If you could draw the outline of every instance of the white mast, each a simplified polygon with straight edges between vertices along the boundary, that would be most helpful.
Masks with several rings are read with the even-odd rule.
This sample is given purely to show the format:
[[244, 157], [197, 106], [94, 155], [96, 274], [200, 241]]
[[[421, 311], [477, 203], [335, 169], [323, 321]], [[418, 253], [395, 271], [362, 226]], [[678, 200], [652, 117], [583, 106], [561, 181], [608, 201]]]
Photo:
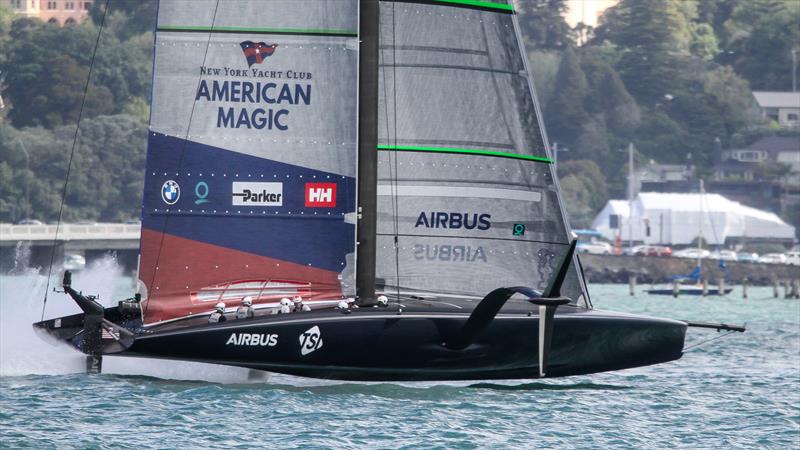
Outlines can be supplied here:
[[629, 143], [628, 150], [629, 167], [628, 184], [628, 190], [629, 212], [628, 219], [629, 241], [629, 251], [632, 251], [633, 243], [632, 225], [633, 219], [633, 210], [634, 188], [634, 160], [633, 156], [634, 148], [632, 143]]
[[700, 267], [701, 263], [703, 232], [703, 202], [705, 190], [704, 189], [704, 181], [700, 178], [700, 196], [699, 223], [698, 246], [698, 251], [697, 266]]

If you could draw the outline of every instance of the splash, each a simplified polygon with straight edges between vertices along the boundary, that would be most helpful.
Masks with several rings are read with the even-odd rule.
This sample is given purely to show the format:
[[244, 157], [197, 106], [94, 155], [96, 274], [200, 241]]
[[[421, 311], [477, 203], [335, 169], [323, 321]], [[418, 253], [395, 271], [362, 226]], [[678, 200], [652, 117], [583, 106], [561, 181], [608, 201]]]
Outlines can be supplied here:
[[28, 241], [18, 241], [14, 250], [14, 257], [13, 266], [11, 270], [11, 274], [23, 274], [30, 268], [31, 248], [31, 243]]
[[[33, 329], [31, 325], [41, 319], [43, 312], [43, 304], [48, 283], [46, 276], [40, 275], [37, 269], [26, 267], [21, 264], [12, 273], [0, 275], [0, 376], [49, 375], [59, 375], [84, 372], [85, 357], [69, 346]], [[265, 382], [268, 378], [265, 372], [209, 364], [138, 358], [104, 357], [103, 373], [122, 375], [141, 375], [167, 379], [208, 381], [220, 383], [244, 383]], [[132, 279], [123, 275], [123, 270], [112, 255], [88, 264], [86, 269], [74, 274], [72, 284], [86, 293], [99, 295], [99, 301], [105, 306], [111, 306], [119, 299], [132, 295]], [[79, 308], [65, 295], [52, 292], [47, 292], [47, 300], [44, 309], [44, 319], [79, 313]], [[56, 272], [49, 284], [51, 288], [58, 285], [61, 274]]]

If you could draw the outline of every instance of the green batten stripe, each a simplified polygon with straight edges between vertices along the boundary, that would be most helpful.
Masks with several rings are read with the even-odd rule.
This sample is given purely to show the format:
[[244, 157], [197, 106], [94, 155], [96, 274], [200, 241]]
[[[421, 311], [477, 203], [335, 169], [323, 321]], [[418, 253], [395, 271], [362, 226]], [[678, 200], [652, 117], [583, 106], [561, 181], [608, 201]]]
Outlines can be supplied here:
[[446, 148], [440, 147], [395, 146], [378, 145], [378, 150], [400, 151], [423, 152], [457, 154], [465, 154], [508, 158], [535, 161], [549, 163], [553, 162], [550, 158], [535, 156], [503, 152], [478, 149]]
[[509, 4], [496, 3], [488, 1], [474, 0], [430, 0], [434, 3], [446, 3], [456, 5], [460, 5], [501, 11], [515, 13], [513, 5]]
[[335, 36], [358, 37], [357, 30], [331, 29], [311, 29], [289, 28], [259, 28], [241, 27], [219, 26], [212, 27], [207, 26], [160, 25], [156, 30], [159, 31], [207, 32], [230, 33], [255, 34], [274, 34], [297, 35], [320, 35]]

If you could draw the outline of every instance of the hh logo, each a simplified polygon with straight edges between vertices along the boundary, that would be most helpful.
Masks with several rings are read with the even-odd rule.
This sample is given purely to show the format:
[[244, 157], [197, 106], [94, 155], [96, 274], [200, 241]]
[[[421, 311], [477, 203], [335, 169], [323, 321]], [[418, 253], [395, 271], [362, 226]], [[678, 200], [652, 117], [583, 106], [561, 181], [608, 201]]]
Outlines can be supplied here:
[[306, 355], [322, 347], [323, 343], [320, 330], [318, 326], [314, 326], [299, 336], [301, 355]]
[[324, 207], [331, 208], [336, 206], [336, 183], [306, 183], [305, 188], [305, 207]]

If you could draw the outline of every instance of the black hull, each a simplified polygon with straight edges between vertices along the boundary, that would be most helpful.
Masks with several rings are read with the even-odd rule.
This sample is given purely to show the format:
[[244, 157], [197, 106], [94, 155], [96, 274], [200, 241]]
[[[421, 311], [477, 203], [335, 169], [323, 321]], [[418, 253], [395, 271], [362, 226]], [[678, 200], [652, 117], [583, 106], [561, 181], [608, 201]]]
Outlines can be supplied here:
[[[308, 377], [346, 380], [379, 381], [470, 380], [538, 378], [538, 316], [535, 309], [525, 306], [526, 311], [501, 312], [473, 344], [462, 350], [449, 350], [442, 343], [457, 334], [469, 316], [469, 312], [453, 312], [436, 308], [411, 308], [399, 314], [394, 308], [364, 308], [345, 314], [332, 310], [281, 315], [267, 315], [245, 320], [233, 320], [213, 325], [202, 324], [195, 319], [195, 325], [165, 325], [137, 333], [133, 344], [126, 350], [113, 355], [185, 360], [237, 366]], [[616, 370], [667, 362], [681, 358], [687, 324], [683, 322], [592, 310], [567, 306], [559, 308], [555, 317], [553, 337], [546, 377], [558, 377]], [[80, 336], [74, 336], [82, 314], [62, 319], [61, 328], [53, 328], [53, 320], [35, 324], [80, 348]]]

